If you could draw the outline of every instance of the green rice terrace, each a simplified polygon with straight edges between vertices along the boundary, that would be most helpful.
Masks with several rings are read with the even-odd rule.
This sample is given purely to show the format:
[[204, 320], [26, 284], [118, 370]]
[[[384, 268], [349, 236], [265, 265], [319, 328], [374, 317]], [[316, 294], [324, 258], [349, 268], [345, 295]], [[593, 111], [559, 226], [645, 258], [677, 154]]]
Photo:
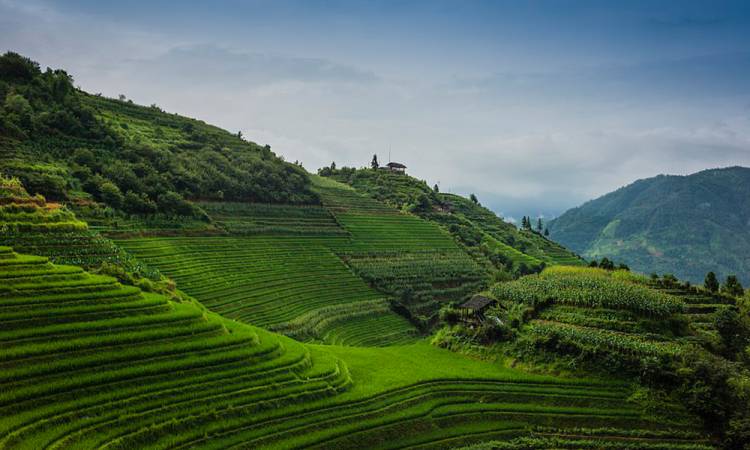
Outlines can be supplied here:
[[530, 374], [453, 354], [422, 343], [381, 349], [308, 345], [209, 313], [196, 303], [179, 303], [123, 285], [108, 277], [91, 275], [76, 267], [52, 265], [43, 257], [19, 255], [6, 248], [0, 249], [1, 322], [0, 439], [3, 448], [184, 448], [271, 447], [275, 448], [448, 447], [489, 439], [510, 439], [533, 433], [571, 439], [565, 428], [585, 426], [590, 431], [614, 426], [629, 429], [628, 435], [599, 431], [607, 441], [628, 440], [635, 435], [646, 448], [706, 448], [704, 439], [691, 430], [690, 419], [676, 408], [668, 418], [651, 418], [627, 401], [631, 389], [624, 383], [577, 378], [570, 379]]
[[[477, 360], [419, 341], [414, 326], [391, 310], [383, 294], [370, 287], [357, 273], [408, 279], [409, 266], [422, 272], [428, 259], [461, 251], [438, 227], [429, 240], [443, 239], [443, 248], [430, 251], [427, 244], [412, 243], [411, 251], [393, 252], [387, 232], [378, 238], [377, 205], [342, 187], [330, 185], [322, 197], [349, 237], [293, 235], [136, 237], [116, 241], [175, 280], [180, 289], [196, 298], [143, 291], [107, 276], [91, 274], [76, 266], [52, 264], [46, 257], [17, 254], [7, 247], [0, 249], [0, 365], [4, 367], [0, 381], [0, 447], [5, 448], [303, 448], [448, 448], [495, 440], [519, 445], [606, 448], [713, 448], [712, 440], [695, 430], [696, 419], [676, 403], [666, 402], [658, 413], [645, 408], [634, 387], [625, 380], [534, 374], [508, 367], [505, 357]], [[364, 253], [356, 226], [349, 229], [343, 211], [370, 215], [369, 238], [384, 244]], [[428, 231], [422, 220], [383, 208], [386, 229], [398, 220]], [[5, 206], [29, 202], [15, 181], [3, 184], [16, 195]], [[455, 262], [429, 267], [432, 276], [457, 277], [462, 271], [440, 274]], [[49, 208], [39, 197], [31, 221], [42, 221]], [[369, 261], [353, 271], [344, 263], [353, 259]], [[478, 270], [471, 257], [455, 258]], [[338, 189], [348, 193], [331, 206]], [[280, 330], [298, 341], [262, 329]], [[70, 212], [64, 219], [80, 223]]]
[[750, 440], [750, 301], [740, 286], [715, 282], [696, 287], [667, 274], [646, 276], [602, 262], [597, 269], [527, 225], [520, 230], [471, 199], [441, 192], [409, 176], [377, 169], [322, 168], [316, 176], [274, 154], [271, 149], [205, 123], [127, 101], [85, 94], [64, 71], [43, 71], [31, 60], [10, 52], [0, 56], [0, 449], [440, 449], [562, 449], [745, 450]]

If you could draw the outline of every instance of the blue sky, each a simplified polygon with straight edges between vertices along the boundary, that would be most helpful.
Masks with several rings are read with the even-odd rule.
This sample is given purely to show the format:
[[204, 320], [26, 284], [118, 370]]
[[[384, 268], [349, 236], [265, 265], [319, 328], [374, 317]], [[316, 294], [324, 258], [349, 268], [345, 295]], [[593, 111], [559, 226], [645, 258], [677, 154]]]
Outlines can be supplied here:
[[482, 202], [508, 217], [553, 215], [632, 181], [662, 173], [684, 174], [711, 167], [750, 164], [750, 2], [691, 1], [625, 2], [536, 1], [527, 3], [504, 1], [300, 1], [130, 2], [0, 0], [0, 50], [18, 50], [44, 65], [68, 69], [82, 88], [114, 97], [121, 93], [142, 104], [156, 103], [167, 110], [196, 117], [243, 134], [312, 170], [333, 160], [339, 165], [367, 165], [374, 152], [384, 161], [390, 148], [394, 159], [406, 164], [412, 174], [453, 192], [476, 193]]

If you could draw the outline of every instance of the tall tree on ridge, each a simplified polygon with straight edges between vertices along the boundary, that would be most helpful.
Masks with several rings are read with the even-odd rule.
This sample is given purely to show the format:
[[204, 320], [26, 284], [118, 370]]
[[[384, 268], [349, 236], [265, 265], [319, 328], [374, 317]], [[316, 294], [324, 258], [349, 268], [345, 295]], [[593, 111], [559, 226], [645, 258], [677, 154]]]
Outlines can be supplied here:
[[714, 272], [710, 271], [707, 274], [704, 280], [704, 286], [708, 291], [713, 292], [717, 292], [719, 288], [719, 283], [716, 276]]

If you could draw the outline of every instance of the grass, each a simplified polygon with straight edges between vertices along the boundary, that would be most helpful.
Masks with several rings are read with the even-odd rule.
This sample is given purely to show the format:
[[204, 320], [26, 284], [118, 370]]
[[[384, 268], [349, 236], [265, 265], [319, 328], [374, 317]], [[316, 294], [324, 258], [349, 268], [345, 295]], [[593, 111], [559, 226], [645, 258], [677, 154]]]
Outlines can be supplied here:
[[[382, 294], [375, 291], [353, 274], [341, 260], [329, 250], [326, 239], [291, 237], [258, 236], [239, 238], [216, 237], [127, 239], [118, 242], [139, 259], [158, 269], [175, 280], [183, 291], [198, 299], [211, 310], [226, 317], [284, 332], [299, 339], [325, 341], [331, 329], [355, 316], [361, 327], [372, 327], [379, 331], [366, 338], [359, 337], [352, 342], [380, 345], [407, 340], [415, 334], [414, 328], [389, 309]], [[340, 333], [335, 342], [347, 342]], [[388, 327], [376, 328], [386, 323]]]
[[[105, 277], [48, 263], [45, 258], [19, 256], [0, 246], [0, 284], [12, 294], [1, 298], [0, 311], [0, 446], [4, 448], [130, 448], [147, 446], [151, 448], [224, 447], [284, 448], [299, 447], [373, 448], [406, 445], [439, 446], [472, 443], [507, 433], [522, 434], [532, 425], [574, 426], [611, 423], [648, 430], [681, 430], [690, 425], [678, 412], [671, 421], [658, 422], [642, 416], [637, 406], [626, 402], [630, 389], [625, 383], [586, 378], [570, 379], [526, 373], [503, 364], [476, 360], [431, 346], [425, 341], [380, 348], [301, 344], [291, 339], [211, 314], [194, 303], [175, 303], [157, 294], [146, 294]], [[360, 329], [357, 319], [336, 330], [340, 333]]]

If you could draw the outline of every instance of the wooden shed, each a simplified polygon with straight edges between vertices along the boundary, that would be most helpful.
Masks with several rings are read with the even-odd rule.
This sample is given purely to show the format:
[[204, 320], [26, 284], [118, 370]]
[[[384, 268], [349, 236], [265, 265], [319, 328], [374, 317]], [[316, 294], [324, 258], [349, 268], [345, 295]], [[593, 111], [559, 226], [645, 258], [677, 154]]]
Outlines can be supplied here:
[[482, 321], [484, 318], [484, 314], [486, 310], [497, 302], [496, 300], [479, 294], [472, 297], [461, 305], [459, 307], [461, 318], [465, 321]]

